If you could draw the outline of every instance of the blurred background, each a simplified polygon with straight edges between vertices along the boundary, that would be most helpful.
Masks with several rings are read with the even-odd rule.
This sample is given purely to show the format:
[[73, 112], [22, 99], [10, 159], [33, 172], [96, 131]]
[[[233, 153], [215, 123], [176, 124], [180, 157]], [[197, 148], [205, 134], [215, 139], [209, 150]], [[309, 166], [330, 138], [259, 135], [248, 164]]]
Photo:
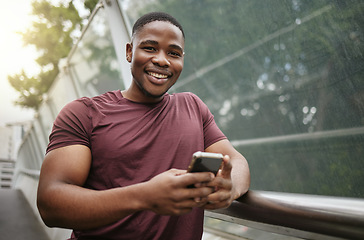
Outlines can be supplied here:
[[23, 108], [14, 104], [18, 97], [18, 93], [10, 84], [8, 80], [8, 75], [16, 74], [23, 69], [29, 74], [36, 74], [39, 70], [39, 68], [35, 61], [37, 57], [37, 50], [32, 46], [24, 46], [21, 35], [18, 33], [24, 31], [31, 26], [32, 19], [31, 12], [31, 1], [23, 0], [15, 0], [13, 1], [3, 1], [0, 10], [0, 76], [0, 126], [4, 126], [8, 123], [27, 121], [32, 119], [34, 112], [32, 109]]
[[[364, 1], [358, 0], [253, 0], [119, 0], [99, 1], [42, 0], [36, 1], [15, 0], [4, 2], [0, 10], [0, 62], [0, 102], [1, 158], [8, 173], [2, 180], [2, 187], [22, 189], [30, 203], [34, 203], [38, 177], [53, 120], [64, 105], [76, 98], [84, 96], [94, 96], [110, 90], [127, 88], [130, 83], [130, 68], [125, 59], [125, 43], [130, 40], [131, 26], [138, 17], [149, 11], [164, 11], [176, 17], [181, 23], [186, 33], [185, 65], [181, 77], [170, 92], [191, 91], [198, 95], [208, 106], [215, 117], [216, 122], [233, 144], [248, 160], [252, 175], [251, 189], [255, 190], [360, 199], [364, 198], [364, 21]], [[238, 226], [241, 236], [252, 230]], [[221, 223], [217, 224], [213, 221], [210, 226], [220, 225], [222, 230], [229, 228]]]

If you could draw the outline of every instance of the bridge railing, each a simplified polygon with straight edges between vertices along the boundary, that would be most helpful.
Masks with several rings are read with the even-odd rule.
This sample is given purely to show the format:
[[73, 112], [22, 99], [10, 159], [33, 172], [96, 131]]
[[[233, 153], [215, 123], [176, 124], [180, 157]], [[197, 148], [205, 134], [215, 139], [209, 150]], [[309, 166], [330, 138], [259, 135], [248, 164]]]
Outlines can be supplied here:
[[[290, 236], [298, 238], [309, 239], [364, 239], [364, 201], [361, 199], [310, 195], [249, 190], [245, 195], [233, 202], [229, 208], [211, 211], [206, 211], [205, 215], [210, 218], [218, 219], [229, 223], [233, 223], [267, 232]], [[30, 178], [37, 182], [39, 177], [39, 172], [28, 169], [20, 169], [17, 175], [23, 175], [23, 177]], [[37, 213], [35, 206], [32, 206], [35, 213]], [[66, 235], [69, 233], [63, 231]]]
[[310, 195], [259, 191], [249, 191], [248, 193], [233, 203], [229, 208], [207, 212], [206, 215], [210, 217], [270, 232], [307, 239], [330, 239], [330, 237], [336, 238], [353, 239], [364, 239], [364, 201], [361, 199]]

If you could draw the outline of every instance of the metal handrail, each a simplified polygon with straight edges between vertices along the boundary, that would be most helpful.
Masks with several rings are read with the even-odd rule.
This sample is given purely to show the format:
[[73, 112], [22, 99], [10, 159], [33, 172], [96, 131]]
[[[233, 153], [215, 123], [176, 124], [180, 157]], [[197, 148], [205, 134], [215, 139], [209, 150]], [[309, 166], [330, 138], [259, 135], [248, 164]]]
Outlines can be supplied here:
[[250, 227], [276, 233], [298, 237], [306, 239], [364, 239], [364, 199], [322, 196], [300, 194], [282, 193], [259, 191], [250, 191], [237, 200], [228, 208], [205, 212], [207, 216], [225, 221], [244, 225]]
[[27, 175], [35, 179], [39, 179], [40, 174], [40, 170], [34, 169], [22, 168], [18, 168], [17, 174], [18, 173], [19, 173]]
[[[364, 199], [301, 194], [285, 193], [249, 190], [245, 195], [233, 202], [229, 208], [210, 211], [206, 211], [206, 216], [266, 231], [286, 235], [307, 239], [364, 239]], [[19, 172], [30, 176], [36, 179], [39, 178], [39, 170], [20, 168]]]

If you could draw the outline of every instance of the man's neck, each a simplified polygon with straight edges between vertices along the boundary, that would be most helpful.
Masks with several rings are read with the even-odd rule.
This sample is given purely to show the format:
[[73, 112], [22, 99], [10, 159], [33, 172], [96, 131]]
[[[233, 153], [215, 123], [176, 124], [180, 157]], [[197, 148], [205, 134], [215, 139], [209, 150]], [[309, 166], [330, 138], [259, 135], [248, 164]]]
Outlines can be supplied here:
[[125, 90], [121, 91], [123, 97], [131, 101], [141, 103], [157, 103], [163, 100], [164, 96], [164, 93], [163, 96], [157, 98], [155, 97], [150, 96], [146, 96], [146, 94], [139, 89], [134, 89], [135, 87], [135, 85], [133, 89], [133, 84], [131, 87]]

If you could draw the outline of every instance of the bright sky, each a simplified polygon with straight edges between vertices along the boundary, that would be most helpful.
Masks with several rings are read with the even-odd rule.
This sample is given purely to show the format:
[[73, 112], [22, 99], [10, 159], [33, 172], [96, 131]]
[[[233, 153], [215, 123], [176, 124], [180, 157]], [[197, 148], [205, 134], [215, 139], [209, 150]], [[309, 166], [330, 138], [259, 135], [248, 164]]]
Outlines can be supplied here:
[[22, 37], [15, 32], [25, 31], [31, 24], [31, 0], [10, 0], [8, 1], [1, 1], [0, 14], [0, 126], [10, 123], [29, 120], [33, 118], [34, 112], [27, 109], [15, 106], [13, 102], [18, 98], [18, 94], [10, 85], [7, 78], [8, 75], [18, 73], [24, 68], [29, 75], [35, 75], [38, 71], [38, 67], [34, 60], [37, 55], [35, 49], [31, 47], [23, 47]]

